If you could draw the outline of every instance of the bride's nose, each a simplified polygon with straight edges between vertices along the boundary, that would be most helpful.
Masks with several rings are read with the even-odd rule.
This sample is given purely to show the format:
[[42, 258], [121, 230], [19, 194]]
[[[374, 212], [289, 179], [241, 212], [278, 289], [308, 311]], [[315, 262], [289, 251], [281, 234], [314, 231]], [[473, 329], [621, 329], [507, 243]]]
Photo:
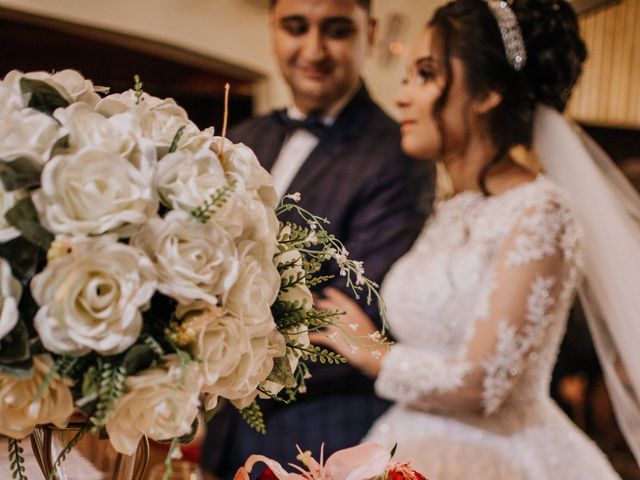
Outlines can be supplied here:
[[408, 106], [410, 102], [406, 84], [403, 80], [403, 84], [397, 93], [395, 97], [395, 102], [397, 107], [402, 110]]

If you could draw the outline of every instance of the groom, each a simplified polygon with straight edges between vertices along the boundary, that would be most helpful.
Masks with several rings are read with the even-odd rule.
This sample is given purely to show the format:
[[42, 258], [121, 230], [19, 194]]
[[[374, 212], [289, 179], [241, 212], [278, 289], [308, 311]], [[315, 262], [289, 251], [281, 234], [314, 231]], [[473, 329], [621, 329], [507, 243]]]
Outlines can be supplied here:
[[[345, 244], [352, 259], [364, 261], [367, 277], [380, 283], [392, 263], [410, 247], [425, 220], [431, 176], [426, 164], [409, 159], [401, 153], [398, 127], [371, 99], [361, 79], [363, 64], [373, 45], [375, 22], [370, 16], [370, 0], [270, 0], [269, 18], [275, 54], [282, 73], [291, 90], [293, 101], [289, 108], [250, 120], [234, 129], [229, 136], [232, 140], [245, 143], [253, 149], [265, 168], [271, 171], [278, 194], [301, 192], [300, 206], [331, 221], [327, 228]], [[311, 365], [312, 378], [307, 385], [307, 393], [287, 407], [272, 401], [260, 403], [266, 418], [267, 435], [252, 431], [232, 408], [223, 411], [211, 425], [203, 451], [203, 466], [223, 478], [230, 478], [251, 453], [260, 453], [285, 464], [295, 460], [296, 445], [317, 455], [323, 442], [325, 458], [336, 450], [357, 444], [377, 417], [386, 409], [387, 404], [374, 395], [372, 382], [347, 365]], [[335, 265], [329, 273], [336, 276], [329, 284], [345, 289]], [[373, 304], [366, 309], [373, 318], [380, 318]]]

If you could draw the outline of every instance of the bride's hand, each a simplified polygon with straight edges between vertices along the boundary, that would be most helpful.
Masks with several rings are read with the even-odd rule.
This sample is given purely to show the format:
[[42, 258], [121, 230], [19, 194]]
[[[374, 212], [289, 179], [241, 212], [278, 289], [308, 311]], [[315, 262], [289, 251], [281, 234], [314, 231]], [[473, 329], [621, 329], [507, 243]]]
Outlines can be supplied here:
[[[336, 327], [329, 327], [319, 332], [314, 332], [309, 336], [313, 344], [325, 346], [342, 355], [355, 367], [359, 369], [368, 376], [377, 377], [380, 370], [381, 361], [387, 350], [386, 345], [381, 345], [375, 340], [379, 337], [378, 328], [354, 300], [335, 288], [328, 288], [323, 291], [325, 298], [316, 299], [316, 307], [326, 310], [343, 310], [346, 314], [339, 317], [338, 322], [343, 330]], [[350, 340], [345, 338], [344, 329], [356, 339]]]

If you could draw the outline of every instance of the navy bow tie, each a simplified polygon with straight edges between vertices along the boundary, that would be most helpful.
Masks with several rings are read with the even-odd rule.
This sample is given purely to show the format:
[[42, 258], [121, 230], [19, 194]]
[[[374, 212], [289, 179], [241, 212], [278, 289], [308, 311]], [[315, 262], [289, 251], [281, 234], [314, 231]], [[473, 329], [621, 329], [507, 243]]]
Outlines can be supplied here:
[[329, 127], [323, 123], [322, 118], [316, 114], [311, 114], [304, 119], [292, 119], [285, 110], [280, 110], [278, 113], [278, 119], [285, 128], [288, 134], [298, 129], [305, 129], [317, 137], [322, 137], [327, 131]]

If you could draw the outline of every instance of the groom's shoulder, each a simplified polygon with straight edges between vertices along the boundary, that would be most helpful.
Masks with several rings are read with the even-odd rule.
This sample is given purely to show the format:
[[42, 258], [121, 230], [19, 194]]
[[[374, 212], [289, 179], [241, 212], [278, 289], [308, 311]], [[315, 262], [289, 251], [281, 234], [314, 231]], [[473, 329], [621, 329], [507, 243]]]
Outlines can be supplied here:
[[228, 138], [234, 142], [239, 142], [248, 143], [251, 139], [265, 137], [263, 136], [268, 135], [270, 130], [274, 128], [275, 125], [273, 112], [269, 113], [250, 117], [231, 127], [228, 134]]

